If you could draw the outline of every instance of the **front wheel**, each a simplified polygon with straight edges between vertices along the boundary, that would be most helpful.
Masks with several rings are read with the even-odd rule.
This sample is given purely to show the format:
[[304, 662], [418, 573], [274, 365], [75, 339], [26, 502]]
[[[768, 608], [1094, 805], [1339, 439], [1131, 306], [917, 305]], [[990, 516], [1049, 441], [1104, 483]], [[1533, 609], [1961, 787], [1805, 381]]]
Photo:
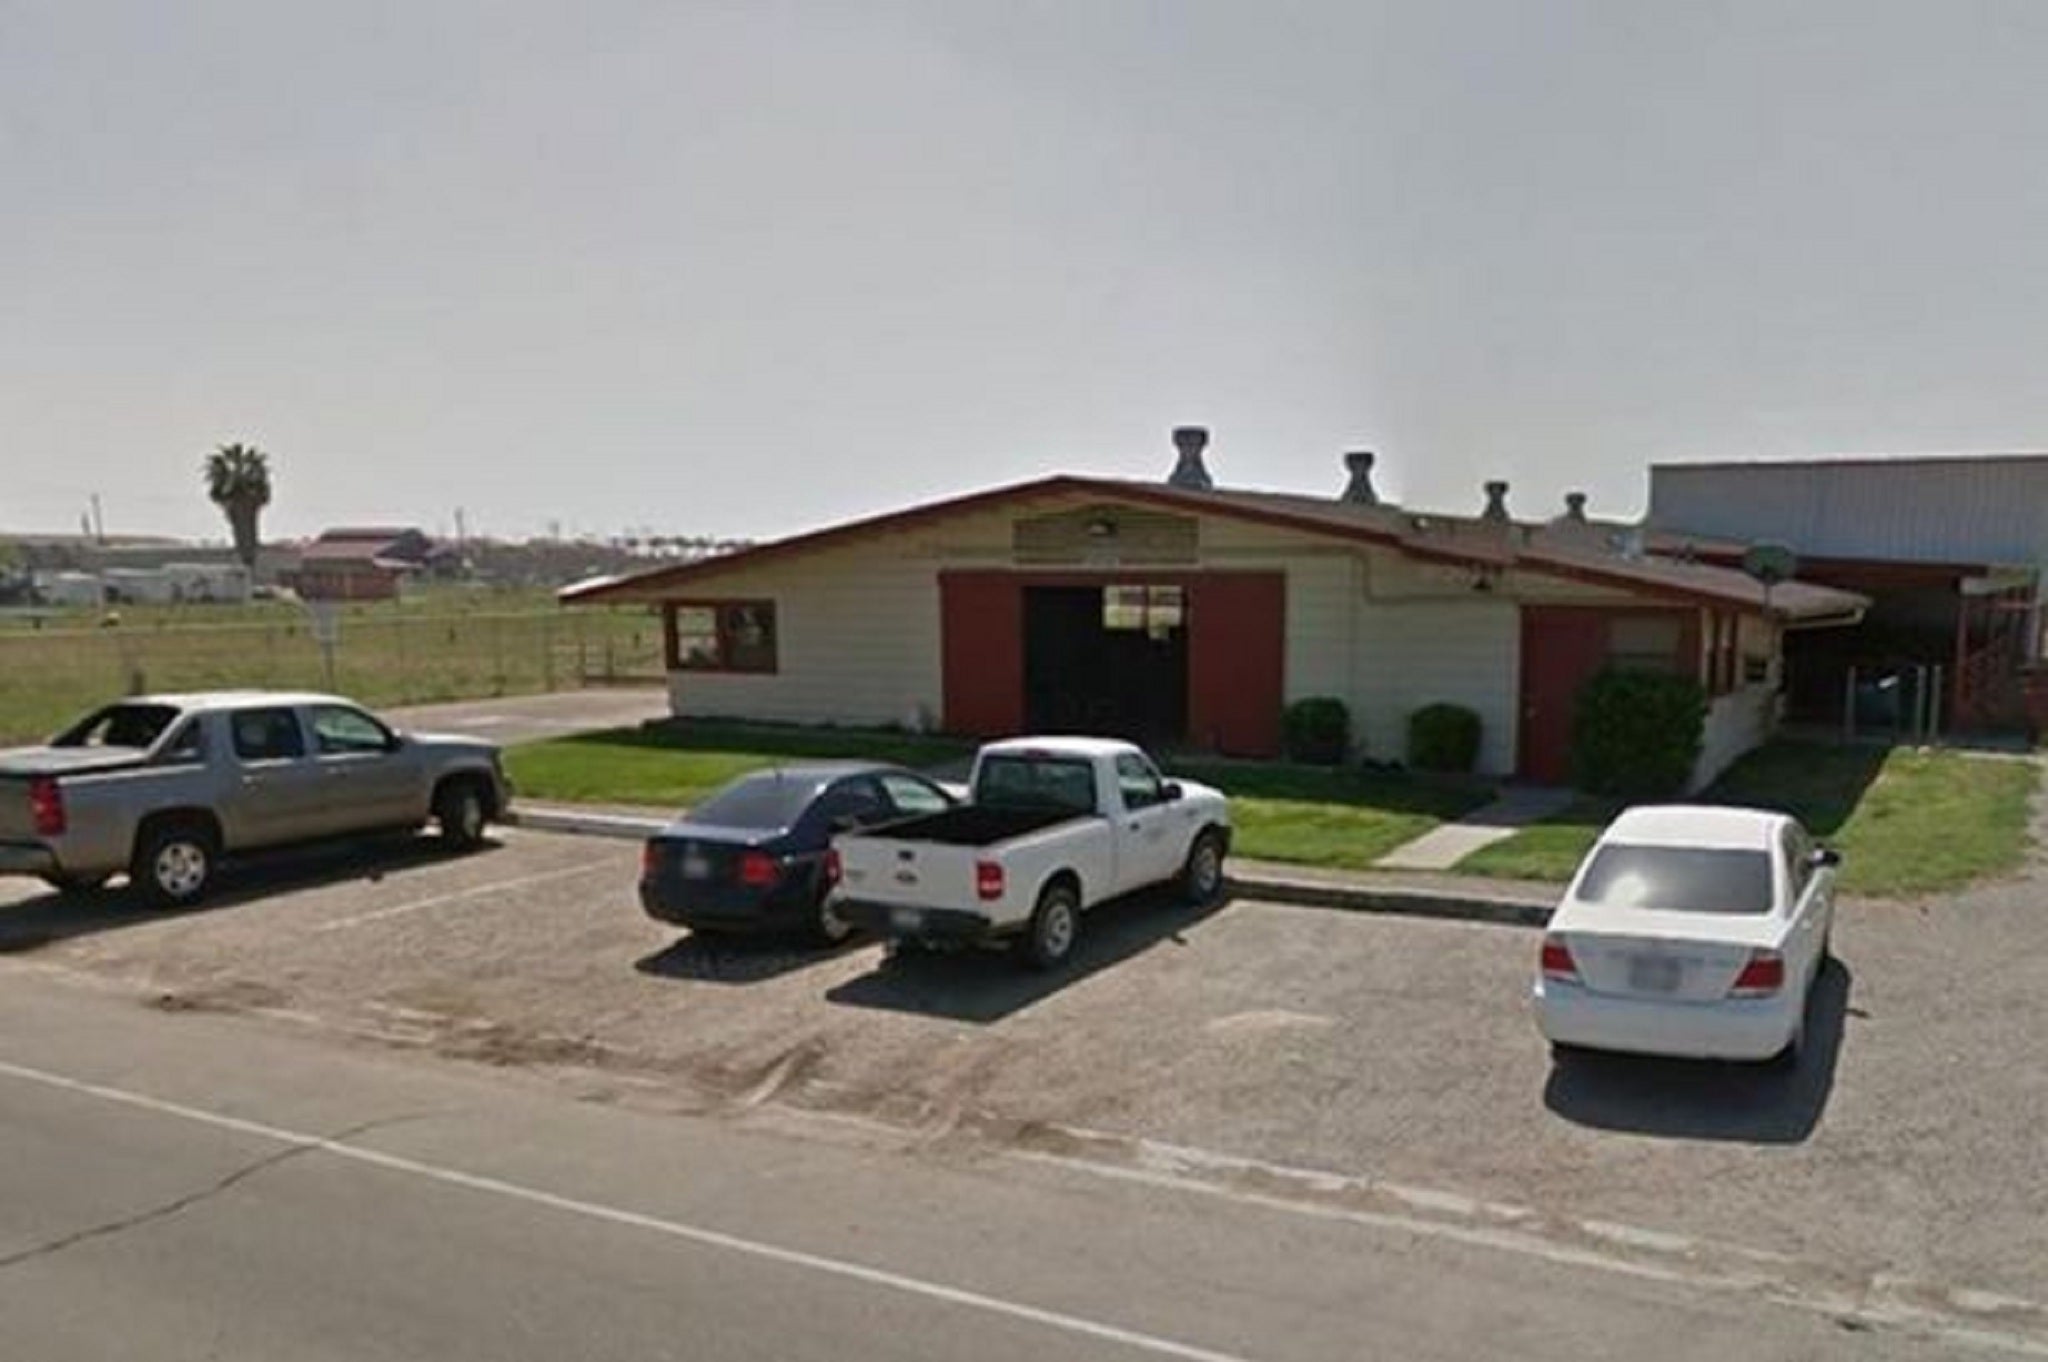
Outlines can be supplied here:
[[1191, 846], [1177, 882], [1183, 895], [1194, 904], [1204, 905], [1214, 902], [1221, 894], [1225, 881], [1223, 840], [1217, 832], [1212, 829], [1201, 832]]
[[1063, 882], [1048, 886], [1040, 896], [1024, 935], [1019, 939], [1018, 950], [1023, 961], [1033, 969], [1050, 970], [1064, 963], [1072, 953], [1078, 934], [1080, 907], [1078, 894], [1070, 884]]
[[483, 794], [475, 780], [459, 779], [447, 782], [436, 793], [433, 810], [441, 840], [451, 849], [461, 851], [472, 850], [482, 842], [487, 815]]

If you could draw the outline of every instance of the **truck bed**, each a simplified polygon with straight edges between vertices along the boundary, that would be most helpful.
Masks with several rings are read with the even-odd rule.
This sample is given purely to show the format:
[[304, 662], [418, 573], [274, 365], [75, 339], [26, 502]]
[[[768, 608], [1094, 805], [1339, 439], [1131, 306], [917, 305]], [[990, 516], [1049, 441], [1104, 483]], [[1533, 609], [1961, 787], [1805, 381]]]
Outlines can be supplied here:
[[892, 841], [920, 842], [959, 847], [980, 848], [1086, 817], [1067, 810], [993, 808], [968, 805], [893, 824], [878, 830], [876, 835]]

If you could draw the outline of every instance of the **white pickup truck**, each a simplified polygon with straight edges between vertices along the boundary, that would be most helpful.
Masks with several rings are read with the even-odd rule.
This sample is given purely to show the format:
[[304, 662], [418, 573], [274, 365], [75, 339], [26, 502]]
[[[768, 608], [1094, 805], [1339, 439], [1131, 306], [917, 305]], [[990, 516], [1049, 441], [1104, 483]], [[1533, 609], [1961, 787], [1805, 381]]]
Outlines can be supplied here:
[[1021, 959], [1038, 968], [1057, 967], [1073, 950], [1082, 913], [1099, 903], [1155, 884], [1175, 882], [1200, 902], [1220, 893], [1231, 832], [1226, 798], [1212, 788], [1164, 779], [1144, 751], [1126, 742], [1080, 738], [1018, 738], [984, 746], [976, 756], [967, 805], [864, 832], [846, 832], [833, 841], [839, 888], [834, 910], [842, 919], [897, 943], [936, 944], [1012, 941]]

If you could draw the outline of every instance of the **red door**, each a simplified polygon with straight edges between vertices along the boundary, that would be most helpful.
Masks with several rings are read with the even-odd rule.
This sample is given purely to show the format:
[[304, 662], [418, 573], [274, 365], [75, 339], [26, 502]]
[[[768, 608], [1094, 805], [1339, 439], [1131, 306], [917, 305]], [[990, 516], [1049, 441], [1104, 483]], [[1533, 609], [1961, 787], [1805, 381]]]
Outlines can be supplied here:
[[1189, 737], [1195, 744], [1234, 756], [1269, 757], [1279, 755], [1284, 691], [1285, 577], [1280, 573], [1218, 573], [1189, 577]]
[[1018, 733], [1024, 722], [1024, 684], [1022, 586], [1016, 575], [1000, 572], [940, 572], [943, 728], [949, 732], [978, 737], [1002, 737]]
[[1570, 781], [1573, 714], [1578, 691], [1606, 661], [1608, 612], [1595, 608], [1524, 606], [1521, 610], [1520, 669], [1519, 776], [1542, 784], [1565, 784]]

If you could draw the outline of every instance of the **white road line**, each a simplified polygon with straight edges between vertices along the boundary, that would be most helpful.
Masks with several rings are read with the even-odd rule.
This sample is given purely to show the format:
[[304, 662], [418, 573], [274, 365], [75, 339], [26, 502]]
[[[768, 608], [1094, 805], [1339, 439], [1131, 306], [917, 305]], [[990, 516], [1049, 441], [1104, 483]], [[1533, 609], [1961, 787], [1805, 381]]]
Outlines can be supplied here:
[[585, 862], [571, 867], [500, 881], [352, 915], [319, 924], [312, 930], [323, 933], [396, 917], [448, 904], [568, 878], [604, 868], [615, 868], [616, 860]]
[[1188, 1362], [1251, 1362], [1248, 1358], [825, 1255], [779, 1246], [677, 1221], [557, 1194], [500, 1179], [190, 1106], [1, 1060], [0, 1075], [290, 1146], [315, 1150], [341, 1159], [520, 1202], [966, 1308], [973, 1309]]

